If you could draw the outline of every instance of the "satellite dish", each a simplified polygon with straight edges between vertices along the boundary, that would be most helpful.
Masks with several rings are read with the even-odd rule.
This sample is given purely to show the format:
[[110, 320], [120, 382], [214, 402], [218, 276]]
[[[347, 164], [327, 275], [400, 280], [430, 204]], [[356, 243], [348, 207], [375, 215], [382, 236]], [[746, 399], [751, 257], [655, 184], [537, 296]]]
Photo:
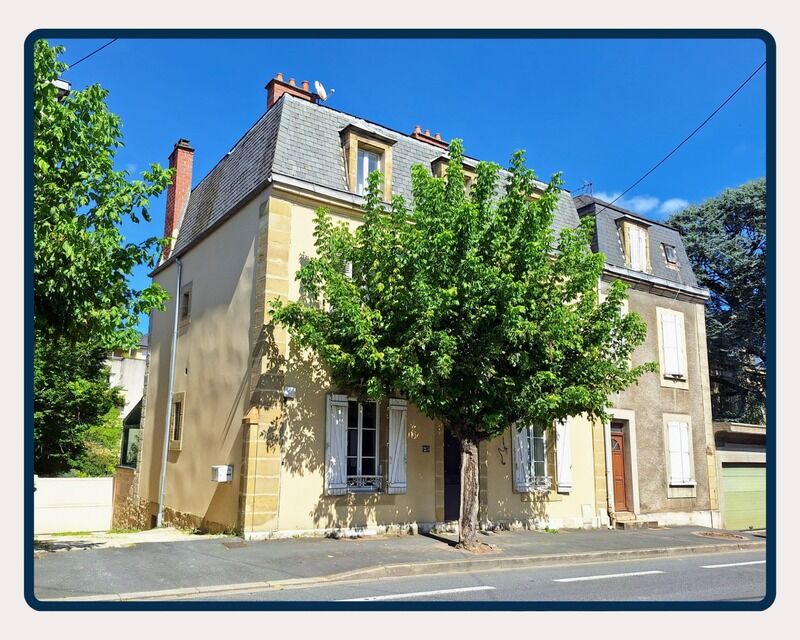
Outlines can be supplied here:
[[327, 101], [328, 95], [322, 83], [317, 80], [314, 84], [317, 93], [322, 101]]

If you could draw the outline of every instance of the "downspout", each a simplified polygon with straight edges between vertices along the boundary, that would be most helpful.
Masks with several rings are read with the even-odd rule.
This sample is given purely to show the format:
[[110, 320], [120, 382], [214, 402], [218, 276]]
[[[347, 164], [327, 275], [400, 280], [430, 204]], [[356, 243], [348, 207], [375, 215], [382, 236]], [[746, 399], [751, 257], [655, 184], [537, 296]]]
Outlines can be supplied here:
[[[609, 519], [609, 529], [615, 529], [615, 513], [613, 501], [613, 489], [612, 462], [610, 446], [610, 422], [603, 422], [603, 429], [606, 485], [607, 503], [607, 511]], [[597, 290], [599, 304], [602, 295], [602, 275], [598, 277]]]
[[163, 527], [163, 517], [166, 482], [167, 462], [172, 414], [172, 401], [177, 338], [180, 306], [180, 295], [182, 280], [182, 261], [176, 257], [177, 271], [177, 277], [175, 297], [175, 307], [168, 381], [167, 402], [167, 407], [164, 432], [160, 481], [158, 509], [156, 523], [156, 528]]

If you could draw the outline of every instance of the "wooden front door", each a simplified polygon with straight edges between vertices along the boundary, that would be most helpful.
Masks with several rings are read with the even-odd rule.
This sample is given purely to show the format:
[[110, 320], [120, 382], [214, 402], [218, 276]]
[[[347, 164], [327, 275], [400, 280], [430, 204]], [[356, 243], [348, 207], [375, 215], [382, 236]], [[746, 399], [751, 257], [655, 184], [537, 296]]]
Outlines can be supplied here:
[[622, 431], [612, 431], [611, 436], [612, 470], [615, 511], [628, 511], [626, 495], [625, 459], [624, 448], [624, 437]]

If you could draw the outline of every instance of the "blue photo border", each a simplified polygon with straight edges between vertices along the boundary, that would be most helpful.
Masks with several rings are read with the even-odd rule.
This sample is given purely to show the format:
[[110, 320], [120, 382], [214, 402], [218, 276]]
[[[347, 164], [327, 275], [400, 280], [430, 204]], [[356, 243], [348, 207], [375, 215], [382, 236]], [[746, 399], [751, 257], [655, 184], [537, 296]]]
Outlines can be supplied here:
[[[32, 31], [24, 41], [24, 164], [24, 308], [25, 318], [24, 357], [25, 444], [24, 453], [24, 594], [26, 603], [36, 611], [241, 611], [245, 610], [318, 611], [585, 611], [762, 611], [773, 605], [776, 595], [776, 435], [774, 431], [776, 402], [775, 367], [776, 261], [774, 239], [776, 228], [776, 42], [768, 31], [760, 29], [233, 29], [68, 29], [49, 28]], [[766, 53], [766, 127], [767, 235], [767, 437], [767, 498], [766, 597], [753, 602], [592, 602], [577, 601], [555, 602], [372, 602], [217, 602], [203, 601], [71, 602], [38, 600], [34, 593], [33, 378], [33, 51], [36, 39], [126, 38], [131, 39], [511, 39], [749, 39], [763, 41]]]

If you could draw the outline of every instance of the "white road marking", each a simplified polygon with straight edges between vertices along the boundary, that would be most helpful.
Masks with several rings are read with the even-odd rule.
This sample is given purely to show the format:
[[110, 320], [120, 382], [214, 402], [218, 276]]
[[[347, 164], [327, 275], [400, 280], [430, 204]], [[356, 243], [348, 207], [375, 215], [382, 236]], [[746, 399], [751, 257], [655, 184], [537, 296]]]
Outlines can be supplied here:
[[719, 564], [711, 565], [705, 565], [700, 568], [708, 568], [706, 569], [715, 568], [720, 568], [727, 567], [740, 566], [760, 564], [765, 564], [767, 560], [761, 560], [759, 561], [750, 561], [734, 563]]
[[474, 587], [456, 588], [428, 591], [388, 595], [357, 598], [338, 600], [343, 602], [391, 600], [396, 599], [445, 594], [464, 592], [482, 591], [487, 590], [495, 590], [494, 586], [476, 586]]
[[663, 571], [655, 570], [650, 571], [632, 572], [625, 573], [610, 574], [568, 578], [554, 579], [555, 582], [568, 582], [585, 581], [603, 579], [625, 577], [645, 575], [658, 574], [664, 573]]

